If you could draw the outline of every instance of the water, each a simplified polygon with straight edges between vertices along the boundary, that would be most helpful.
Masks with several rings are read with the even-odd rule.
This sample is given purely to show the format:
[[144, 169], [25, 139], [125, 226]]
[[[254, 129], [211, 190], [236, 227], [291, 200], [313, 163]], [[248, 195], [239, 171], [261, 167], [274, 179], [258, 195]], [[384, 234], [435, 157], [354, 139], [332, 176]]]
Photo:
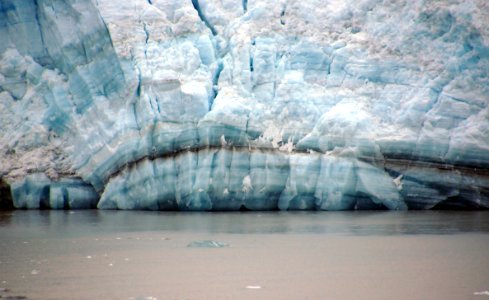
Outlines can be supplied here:
[[[456, 212], [434, 211], [412, 212], [335, 212], [201, 213], [182, 213], [92, 210], [88, 211], [24, 211], [0, 212], [0, 298], [19, 296], [34, 299], [489, 299], [489, 253], [489, 212]], [[188, 247], [202, 242], [206, 245], [226, 245], [226, 247]]]

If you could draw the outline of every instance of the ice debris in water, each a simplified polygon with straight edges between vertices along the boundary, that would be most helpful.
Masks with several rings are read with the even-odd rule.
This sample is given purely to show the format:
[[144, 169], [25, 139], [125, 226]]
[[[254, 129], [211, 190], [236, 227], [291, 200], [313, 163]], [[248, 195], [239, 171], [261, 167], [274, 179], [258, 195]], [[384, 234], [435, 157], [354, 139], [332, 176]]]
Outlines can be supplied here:
[[489, 291], [485, 290], [487, 291], [478, 292], [474, 292], [474, 295], [479, 296], [489, 296]]
[[263, 287], [256, 285], [250, 285], [245, 287], [248, 289], [260, 289]]
[[227, 247], [230, 245], [227, 243], [218, 241], [208, 240], [203, 240], [201, 241], [193, 241], [189, 243], [187, 247], [194, 248], [220, 248]]

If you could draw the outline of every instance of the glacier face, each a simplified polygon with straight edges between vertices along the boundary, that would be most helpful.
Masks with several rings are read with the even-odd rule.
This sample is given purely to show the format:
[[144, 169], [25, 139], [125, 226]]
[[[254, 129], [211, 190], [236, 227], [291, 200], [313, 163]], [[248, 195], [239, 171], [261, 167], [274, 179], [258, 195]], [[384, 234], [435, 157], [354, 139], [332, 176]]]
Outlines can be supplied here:
[[330, 0], [326, 1], [146, 0], [117, 1], [99, 0], [0, 0], [0, 177], [11, 185], [14, 205], [19, 208], [84, 208], [173, 210], [306, 209], [334, 210], [357, 209], [429, 209], [434, 207], [489, 208], [489, 5], [483, 0], [432, 1]]

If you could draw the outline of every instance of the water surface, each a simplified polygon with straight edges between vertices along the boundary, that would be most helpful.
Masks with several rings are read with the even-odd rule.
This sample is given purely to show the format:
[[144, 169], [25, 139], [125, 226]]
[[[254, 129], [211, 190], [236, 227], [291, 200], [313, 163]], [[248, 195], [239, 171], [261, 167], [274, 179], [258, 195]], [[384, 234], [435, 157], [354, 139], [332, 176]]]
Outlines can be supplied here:
[[[485, 292], [489, 289], [489, 212], [424, 211], [420, 212], [343, 212], [185, 213], [89, 210], [85, 211], [24, 211], [0, 212], [0, 297], [24, 296], [30, 299], [152, 299], [275, 299], [489, 299]], [[203, 247], [193, 248], [187, 246], [196, 241], [216, 241], [230, 246], [216, 249]]]

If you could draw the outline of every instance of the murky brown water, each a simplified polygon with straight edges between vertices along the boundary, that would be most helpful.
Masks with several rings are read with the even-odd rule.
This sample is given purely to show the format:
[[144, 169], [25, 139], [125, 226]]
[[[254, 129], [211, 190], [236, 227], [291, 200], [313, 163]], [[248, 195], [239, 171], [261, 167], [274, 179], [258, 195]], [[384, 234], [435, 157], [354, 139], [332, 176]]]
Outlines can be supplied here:
[[[0, 212], [0, 298], [25, 296], [29, 299], [482, 299], [489, 299], [489, 251], [489, 212], [365, 212], [325, 213], [317, 212], [295, 213], [179, 213], [95, 211], [26, 211]], [[204, 240], [223, 242], [229, 246], [220, 248], [188, 247], [190, 243]]]

